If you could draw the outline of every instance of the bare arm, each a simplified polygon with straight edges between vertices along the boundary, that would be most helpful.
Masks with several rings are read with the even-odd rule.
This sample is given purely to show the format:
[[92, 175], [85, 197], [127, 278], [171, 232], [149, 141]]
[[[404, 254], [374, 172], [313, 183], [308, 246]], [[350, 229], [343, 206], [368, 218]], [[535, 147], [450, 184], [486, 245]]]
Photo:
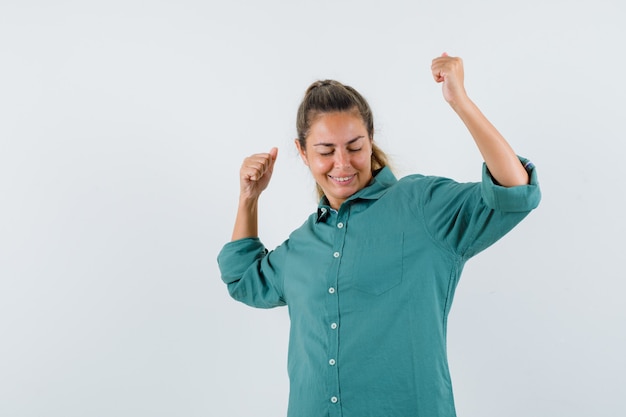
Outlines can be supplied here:
[[528, 184], [529, 177], [514, 151], [505, 139], [483, 114], [467, 95], [464, 88], [464, 80], [463, 61], [457, 57], [449, 57], [445, 52], [442, 56], [434, 59], [431, 68], [435, 81], [443, 84], [443, 94], [445, 99], [459, 116], [466, 126], [474, 139], [489, 170], [494, 179], [502, 186], [509, 187]]
[[272, 148], [269, 153], [254, 154], [244, 159], [240, 172], [240, 192], [238, 209], [232, 236], [232, 241], [249, 237], [258, 237], [258, 201], [261, 194], [269, 184], [278, 152], [278, 148]]

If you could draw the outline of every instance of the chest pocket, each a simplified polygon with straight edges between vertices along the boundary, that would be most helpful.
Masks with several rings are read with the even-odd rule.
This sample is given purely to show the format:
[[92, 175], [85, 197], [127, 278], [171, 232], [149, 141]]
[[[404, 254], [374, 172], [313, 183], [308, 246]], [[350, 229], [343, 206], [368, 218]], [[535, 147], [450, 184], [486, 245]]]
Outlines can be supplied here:
[[380, 236], [364, 239], [358, 243], [359, 247], [355, 258], [353, 281], [354, 288], [372, 295], [380, 295], [399, 285], [402, 281], [403, 269], [403, 255], [404, 237], [402, 233], [392, 235]]

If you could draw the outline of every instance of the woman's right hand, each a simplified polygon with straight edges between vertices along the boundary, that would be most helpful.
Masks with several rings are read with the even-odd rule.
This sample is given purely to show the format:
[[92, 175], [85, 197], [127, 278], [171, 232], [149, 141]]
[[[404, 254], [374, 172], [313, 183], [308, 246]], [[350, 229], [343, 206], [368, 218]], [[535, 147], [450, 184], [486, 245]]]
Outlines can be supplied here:
[[267, 187], [270, 181], [278, 152], [278, 148], [274, 147], [267, 153], [261, 153], [252, 155], [244, 159], [240, 171], [240, 198], [247, 200], [253, 200], [258, 199], [260, 195]]

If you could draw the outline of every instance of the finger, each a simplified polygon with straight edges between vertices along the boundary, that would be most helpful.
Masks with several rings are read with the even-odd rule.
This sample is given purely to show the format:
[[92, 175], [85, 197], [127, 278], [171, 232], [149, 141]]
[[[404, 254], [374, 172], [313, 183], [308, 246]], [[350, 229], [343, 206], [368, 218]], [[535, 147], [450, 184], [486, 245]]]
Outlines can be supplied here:
[[244, 162], [242, 169], [245, 173], [244, 179], [245, 178], [252, 181], [257, 181], [262, 178], [270, 166], [271, 154], [256, 154], [247, 158]]
[[260, 178], [262, 174], [259, 173], [259, 168], [260, 167], [256, 166], [247, 165], [242, 167], [241, 172], [241, 176], [242, 180], [255, 182], [256, 181]]
[[443, 81], [442, 75], [442, 69], [443, 65], [441, 61], [442, 59], [441, 57], [437, 57], [432, 60], [431, 69], [431, 73], [433, 77], [433, 78], [436, 82], [440, 82]]
[[435, 81], [438, 83], [445, 81], [445, 78], [446, 74], [444, 71], [444, 66], [440, 63], [435, 61], [431, 67], [432, 75]]
[[266, 170], [266, 165], [263, 163], [258, 162], [256, 163], [250, 163], [247, 168], [247, 179], [251, 181], [256, 181], [260, 180], [263, 176]]

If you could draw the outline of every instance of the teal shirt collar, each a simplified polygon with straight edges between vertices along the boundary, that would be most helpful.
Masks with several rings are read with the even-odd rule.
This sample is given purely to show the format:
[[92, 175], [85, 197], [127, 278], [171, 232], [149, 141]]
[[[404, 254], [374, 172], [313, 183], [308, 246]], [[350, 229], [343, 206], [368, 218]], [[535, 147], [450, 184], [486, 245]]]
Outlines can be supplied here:
[[[348, 198], [344, 203], [358, 199], [373, 200], [378, 199], [387, 192], [388, 188], [395, 184], [398, 180], [388, 167], [383, 168], [375, 171], [372, 179], [368, 185]], [[334, 210], [330, 206], [326, 196], [323, 196], [318, 205], [317, 216], [316, 223], [326, 219], [330, 210]]]

